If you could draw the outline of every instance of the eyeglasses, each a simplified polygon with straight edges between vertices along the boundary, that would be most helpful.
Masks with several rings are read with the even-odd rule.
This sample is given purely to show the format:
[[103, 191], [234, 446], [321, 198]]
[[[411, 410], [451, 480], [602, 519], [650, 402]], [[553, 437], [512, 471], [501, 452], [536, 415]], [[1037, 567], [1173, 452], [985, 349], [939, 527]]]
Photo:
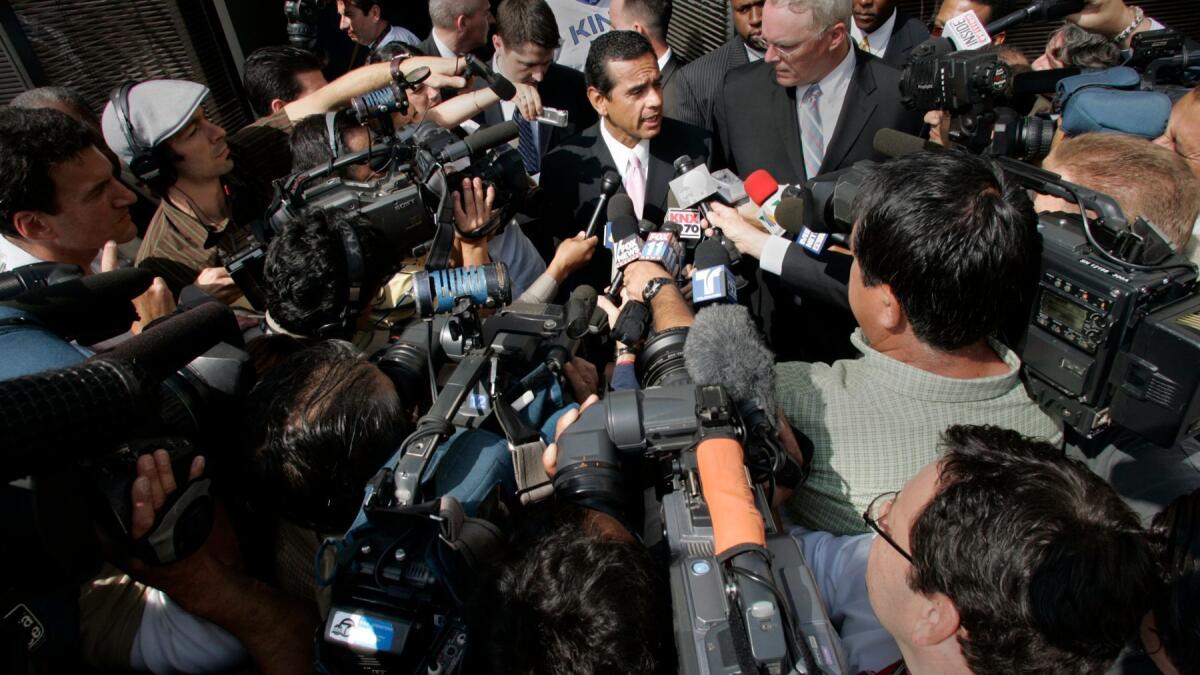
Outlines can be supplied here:
[[773, 49], [782, 59], [786, 60], [790, 59], [806, 44], [802, 42], [788, 49], [782, 48], [776, 44], [768, 41], [766, 44], [767, 50]]
[[863, 518], [867, 526], [875, 532], [905, 558], [912, 565], [914, 560], [911, 555], [895, 542], [890, 535], [886, 533], [879, 523], [886, 514], [881, 514], [882, 507], [887, 504], [890, 512], [890, 506], [898, 495], [898, 490], [881, 494], [870, 503], [863, 514]]

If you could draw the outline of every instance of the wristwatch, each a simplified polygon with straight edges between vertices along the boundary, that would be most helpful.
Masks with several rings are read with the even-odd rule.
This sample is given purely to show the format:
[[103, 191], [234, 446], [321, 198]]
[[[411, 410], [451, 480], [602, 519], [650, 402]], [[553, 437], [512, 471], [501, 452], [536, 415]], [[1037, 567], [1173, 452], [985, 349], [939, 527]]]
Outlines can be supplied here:
[[671, 283], [671, 279], [664, 277], [656, 277], [647, 282], [642, 292], [643, 302], [648, 305], [663, 287]]

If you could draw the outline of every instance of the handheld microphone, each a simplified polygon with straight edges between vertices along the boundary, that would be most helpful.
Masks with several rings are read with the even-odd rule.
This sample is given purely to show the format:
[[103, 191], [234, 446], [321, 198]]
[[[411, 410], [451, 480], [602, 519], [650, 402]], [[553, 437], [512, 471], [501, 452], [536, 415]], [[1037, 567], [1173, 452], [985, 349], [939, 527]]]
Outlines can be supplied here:
[[729, 268], [730, 260], [727, 252], [722, 245], [713, 239], [704, 240], [696, 249], [692, 277], [693, 306], [698, 309], [711, 304], [722, 303], [737, 304], [736, 280]]
[[439, 162], [445, 164], [454, 162], [467, 157], [477, 157], [488, 150], [510, 142], [518, 137], [519, 133], [516, 122], [510, 120], [502, 123], [486, 127], [463, 139], [446, 145], [437, 156]]
[[799, 196], [802, 191], [802, 187], [793, 185], [780, 185], [767, 171], [760, 169], [750, 174], [745, 181], [746, 191], [752, 201], [759, 206], [756, 217], [768, 230], [772, 234], [779, 236], [784, 235], [784, 228], [778, 223], [775, 212], [783, 198]]
[[508, 101], [516, 96], [515, 86], [505, 77], [497, 73], [488, 65], [472, 54], [468, 54], [464, 56], [468, 71], [473, 75], [481, 77], [501, 100]]
[[649, 234], [640, 254], [640, 259], [659, 263], [673, 277], [677, 276], [682, 263], [683, 252], [681, 244], [672, 232], [660, 231]]
[[585, 231], [585, 238], [589, 238], [595, 235], [596, 228], [600, 221], [602, 213], [607, 215], [610, 222], [614, 220], [616, 214], [636, 214], [632, 202], [627, 195], [621, 195], [625, 198], [621, 203], [620, 207], [615, 214], [611, 205], [617, 202], [612, 201], [614, 196], [621, 185], [620, 175], [615, 171], [609, 170], [602, 176], [601, 187], [601, 193]]
[[782, 200], [776, 211], [780, 224], [789, 234], [794, 235], [796, 243], [818, 255], [822, 254], [830, 245], [838, 245], [849, 249], [849, 236], [845, 233], [832, 229], [822, 218], [812, 217], [813, 209], [811, 198], [789, 198]]
[[689, 156], [685, 155], [677, 158], [674, 163], [676, 177], [669, 182], [671, 193], [678, 203], [679, 208], [699, 208], [706, 219], [709, 215], [708, 200], [719, 199], [719, 190], [716, 182], [705, 164], [698, 164]]
[[588, 334], [592, 316], [596, 308], [598, 295], [596, 290], [588, 285], [580, 285], [572, 292], [565, 306], [565, 332], [568, 339], [577, 340]]
[[643, 243], [639, 234], [638, 221], [635, 216], [623, 214], [616, 217], [612, 222], [612, 234], [614, 242], [613, 253], [613, 260], [617, 271], [611, 282], [609, 292], [605, 295], [615, 304], [619, 302], [619, 294], [623, 281], [623, 271], [631, 263], [639, 259]]

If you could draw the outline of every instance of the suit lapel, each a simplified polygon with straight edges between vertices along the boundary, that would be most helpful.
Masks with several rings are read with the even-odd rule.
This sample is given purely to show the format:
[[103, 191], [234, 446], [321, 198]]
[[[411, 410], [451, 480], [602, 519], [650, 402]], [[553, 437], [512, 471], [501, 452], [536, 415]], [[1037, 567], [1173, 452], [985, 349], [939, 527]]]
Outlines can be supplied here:
[[739, 38], [735, 37], [730, 44], [730, 50], [728, 56], [726, 72], [735, 68], [749, 63], [749, 58], [746, 49], [745, 43]]
[[871, 57], [856, 49], [856, 61], [854, 74], [848, 87], [833, 137], [826, 150], [822, 163], [822, 174], [839, 166], [861, 133], [877, 107], [872, 95], [876, 88], [874, 78], [867, 66]]
[[662, 131], [650, 141], [649, 150], [649, 163], [643, 217], [653, 221], [665, 215], [665, 210], [660, 214], [651, 214], [650, 209], [667, 203], [667, 194], [669, 190], [669, 183], [674, 174], [673, 162], [677, 157], [673, 156], [668, 127], [664, 125]]
[[783, 88], [774, 81], [773, 67], [763, 67], [762, 71], [769, 81], [765, 90], [771, 92], [770, 110], [778, 141], [783, 144], [795, 175], [806, 176], [802, 144], [799, 131], [796, 103], [796, 87]]

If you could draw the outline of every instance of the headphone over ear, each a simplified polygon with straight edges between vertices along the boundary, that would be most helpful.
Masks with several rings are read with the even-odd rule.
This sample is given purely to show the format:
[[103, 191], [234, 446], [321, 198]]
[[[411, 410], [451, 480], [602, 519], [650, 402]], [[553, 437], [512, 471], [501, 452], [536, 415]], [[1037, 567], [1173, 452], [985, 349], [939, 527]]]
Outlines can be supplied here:
[[320, 326], [317, 330], [317, 337], [324, 338], [345, 337], [353, 332], [356, 317], [360, 309], [359, 305], [365, 280], [365, 263], [361, 243], [353, 227], [348, 223], [340, 222], [337, 229], [342, 241], [346, 265], [347, 281], [347, 295], [342, 309], [337, 320]]
[[326, 137], [330, 154], [330, 163], [334, 162], [344, 153], [344, 149], [340, 132], [337, 128], [337, 118], [340, 111], [330, 111], [325, 113], [326, 131], [327, 135]]
[[137, 138], [129, 113], [129, 95], [136, 82], [130, 81], [123, 84], [111, 92], [109, 97], [122, 132], [133, 154], [129, 164], [131, 170], [138, 179], [148, 184], [169, 184], [174, 182], [174, 168], [161, 162], [153, 147], [147, 146]]

